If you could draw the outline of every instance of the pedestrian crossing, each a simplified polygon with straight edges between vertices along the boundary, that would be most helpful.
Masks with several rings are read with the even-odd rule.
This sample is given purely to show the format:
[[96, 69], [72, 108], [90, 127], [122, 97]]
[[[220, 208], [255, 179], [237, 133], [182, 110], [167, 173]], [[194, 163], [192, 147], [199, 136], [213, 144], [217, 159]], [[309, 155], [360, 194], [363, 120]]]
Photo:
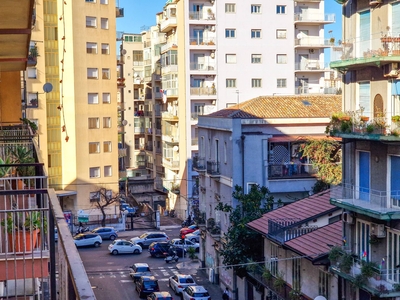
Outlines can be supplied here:
[[[129, 269], [125, 270], [109, 270], [92, 272], [88, 272], [88, 276], [89, 280], [94, 279], [112, 278], [119, 281], [121, 283], [132, 283], [133, 281], [129, 274]], [[169, 277], [180, 273], [178, 269], [174, 266], [167, 266], [161, 267], [152, 268], [152, 275], [156, 277], [160, 283], [163, 281], [168, 282]]]

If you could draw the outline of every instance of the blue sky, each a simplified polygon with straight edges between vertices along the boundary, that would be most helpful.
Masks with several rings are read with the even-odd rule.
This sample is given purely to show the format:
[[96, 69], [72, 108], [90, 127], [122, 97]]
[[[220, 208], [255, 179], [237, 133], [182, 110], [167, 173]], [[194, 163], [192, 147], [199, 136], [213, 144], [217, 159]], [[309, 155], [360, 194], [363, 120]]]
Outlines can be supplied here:
[[[141, 26], [147, 26], [156, 25], [156, 21], [155, 14], [162, 11], [166, 0], [117, 0], [117, 6], [124, 8], [124, 13], [125, 17], [117, 19], [117, 31], [122, 31], [126, 33], [141, 33]], [[336, 23], [334, 24], [325, 26], [326, 38], [330, 37], [327, 31], [332, 30], [333, 35], [337, 40], [341, 39], [341, 5], [332, 0], [325, 0], [325, 13], [336, 13]]]

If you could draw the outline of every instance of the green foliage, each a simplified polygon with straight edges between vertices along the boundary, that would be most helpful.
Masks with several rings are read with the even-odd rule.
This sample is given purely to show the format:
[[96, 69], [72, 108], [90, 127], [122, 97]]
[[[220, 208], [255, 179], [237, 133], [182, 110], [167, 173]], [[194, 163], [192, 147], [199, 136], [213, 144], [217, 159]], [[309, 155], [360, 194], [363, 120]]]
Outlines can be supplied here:
[[322, 180], [318, 179], [312, 188], [313, 195], [314, 194], [316, 194], [326, 190], [330, 188], [330, 185], [326, 182]]
[[354, 262], [352, 257], [351, 254], [345, 253], [341, 258], [340, 262], [339, 267], [344, 273], [349, 273]]
[[371, 134], [374, 130], [375, 129], [373, 124], [368, 124], [366, 128], [367, 133]]
[[[18, 146], [14, 148], [10, 147], [10, 152], [13, 158], [13, 163], [18, 164], [30, 163], [34, 163], [35, 161], [32, 150], [22, 146]], [[24, 177], [27, 176], [34, 176], [35, 174], [35, 167], [33, 166], [18, 166], [16, 170], [20, 176]]]
[[34, 134], [35, 134], [38, 129], [38, 125], [37, 127], [36, 123], [33, 122], [26, 118], [21, 119], [23, 118], [19, 119], [24, 123], [22, 124], [25, 124], [29, 126]]
[[8, 164], [12, 164], [11, 158], [9, 157], [7, 157], [4, 161], [0, 156], [0, 174], [0, 178], [5, 177], [8, 173], [10, 171], [11, 167], [5, 167], [1, 166], [2, 165]]
[[328, 257], [330, 261], [338, 261], [339, 259], [342, 255], [342, 248], [339, 246], [334, 246], [330, 249]]
[[271, 269], [269, 269], [265, 266], [263, 266], [262, 278], [263, 277], [266, 281], [267, 279], [267, 281], [272, 279], [272, 274], [270, 270]]
[[276, 278], [273, 284], [273, 285], [276, 289], [281, 290], [284, 286], [285, 285], [284, 274], [285, 273], [281, 272], [279, 273], [278, 273]]
[[238, 205], [234, 208], [227, 205], [218, 205], [216, 209], [221, 211], [230, 212], [229, 219], [231, 224], [225, 236], [227, 242], [224, 248], [221, 252], [223, 259], [223, 264], [227, 266], [235, 265], [233, 269], [240, 274], [246, 271], [246, 267], [237, 265], [245, 264], [251, 259], [255, 260], [259, 257], [264, 256], [261, 252], [262, 246], [262, 239], [260, 234], [248, 228], [246, 224], [261, 217], [265, 213], [273, 209], [274, 197], [268, 195], [269, 191], [266, 187], [252, 186], [251, 191], [246, 195], [241, 187], [236, 184], [232, 197], [238, 201]]
[[198, 258], [196, 254], [196, 249], [192, 247], [189, 247], [187, 251], [188, 255], [189, 258], [193, 260]]
[[378, 269], [378, 265], [374, 262], [372, 262], [362, 261], [361, 272], [361, 274], [367, 278], [368, 278], [372, 277], [376, 272], [377, 274]]
[[12, 233], [15, 229], [17, 231], [19, 230], [32, 231], [36, 229], [40, 229], [43, 227], [44, 232], [47, 232], [47, 219], [41, 212], [37, 211], [31, 211], [24, 213], [21, 212], [17, 213], [10, 213], [12, 212], [7, 213], [6, 219], [2, 220], [1, 223], [2, 226], [7, 228], [8, 233]]
[[353, 286], [357, 288], [361, 288], [363, 286], [367, 283], [367, 278], [361, 274], [357, 274], [359, 275], [356, 275], [353, 282], [352, 283]]
[[302, 152], [303, 157], [307, 157], [311, 160], [313, 167], [317, 169], [317, 174], [320, 180], [328, 184], [339, 184], [342, 179], [342, 172], [341, 159], [342, 155], [341, 150], [341, 145], [337, 141], [328, 139], [322, 139], [318, 140], [314, 139], [309, 139], [302, 147]]

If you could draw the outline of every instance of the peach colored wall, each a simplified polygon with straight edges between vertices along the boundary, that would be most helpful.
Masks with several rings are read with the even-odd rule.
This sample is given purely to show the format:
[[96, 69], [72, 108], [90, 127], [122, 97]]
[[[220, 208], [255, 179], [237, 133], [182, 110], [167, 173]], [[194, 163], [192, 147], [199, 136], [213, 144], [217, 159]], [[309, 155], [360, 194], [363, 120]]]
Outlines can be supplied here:
[[9, 123], [13, 124], [20, 123], [20, 119], [22, 115], [21, 106], [21, 76], [19, 71], [14, 72], [1, 72], [0, 75], [0, 123]]

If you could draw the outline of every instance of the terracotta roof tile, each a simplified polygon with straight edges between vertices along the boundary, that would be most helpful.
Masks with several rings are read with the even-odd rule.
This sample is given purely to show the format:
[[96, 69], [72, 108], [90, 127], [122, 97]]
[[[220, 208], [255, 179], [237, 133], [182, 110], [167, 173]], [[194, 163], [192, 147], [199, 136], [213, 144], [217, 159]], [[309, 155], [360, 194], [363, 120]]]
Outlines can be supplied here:
[[249, 100], [228, 108], [217, 111], [206, 116], [229, 118], [263, 118], [311, 118], [330, 117], [333, 112], [342, 110], [342, 97], [339, 95], [288, 95], [284, 96], [262, 96]]
[[314, 258], [329, 252], [330, 248], [331, 247], [327, 245], [341, 245], [342, 241], [342, 221], [337, 221], [337, 222], [321, 227], [316, 230], [293, 239], [289, 241], [285, 242], [285, 245], [302, 255], [306, 255]]
[[268, 234], [268, 220], [279, 219], [294, 219], [305, 220], [330, 210], [339, 209], [339, 208], [331, 204], [330, 203], [330, 189], [321, 193], [313, 195], [307, 198], [302, 199], [282, 207], [274, 210], [265, 214], [260, 218], [248, 223], [247, 226], [263, 234]]

